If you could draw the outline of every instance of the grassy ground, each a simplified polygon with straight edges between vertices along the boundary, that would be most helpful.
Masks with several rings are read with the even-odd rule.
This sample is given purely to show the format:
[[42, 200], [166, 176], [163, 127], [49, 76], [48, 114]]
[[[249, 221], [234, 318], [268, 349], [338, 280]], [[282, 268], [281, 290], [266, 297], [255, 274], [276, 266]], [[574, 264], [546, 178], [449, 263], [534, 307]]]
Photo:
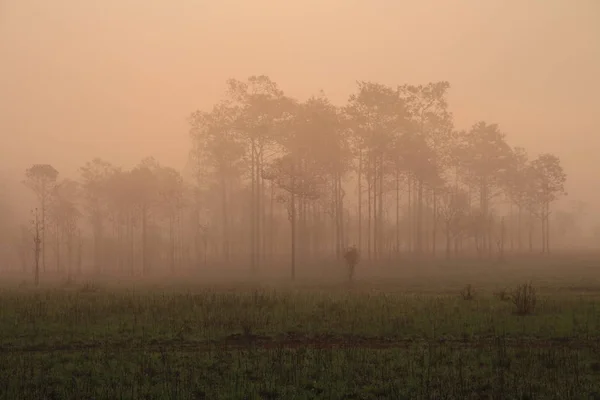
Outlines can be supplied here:
[[[364, 271], [351, 287], [335, 279], [305, 280], [292, 285], [263, 279], [261, 284], [226, 284], [216, 280], [209, 284], [150, 282], [50, 284], [38, 289], [5, 285], [0, 292], [0, 399], [125, 399], [129, 398], [208, 399], [308, 399], [315, 398], [338, 399], [464, 399], [499, 398], [600, 399], [600, 257], [556, 257], [552, 260], [511, 262], [503, 265], [479, 263], [440, 263], [391, 273], [384, 269]], [[537, 289], [537, 303], [534, 315], [516, 316], [514, 304], [496, 294], [530, 280]], [[459, 291], [469, 283], [474, 288], [474, 299], [464, 300]]]

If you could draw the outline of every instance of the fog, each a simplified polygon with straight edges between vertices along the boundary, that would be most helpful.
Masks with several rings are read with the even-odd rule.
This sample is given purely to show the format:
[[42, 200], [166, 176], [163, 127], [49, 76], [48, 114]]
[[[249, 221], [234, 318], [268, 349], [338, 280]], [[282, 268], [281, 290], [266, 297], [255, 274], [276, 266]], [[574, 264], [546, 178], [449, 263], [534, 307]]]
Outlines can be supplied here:
[[[26, 169], [35, 164], [51, 164], [63, 178], [79, 179], [78, 169], [96, 156], [129, 170], [148, 156], [191, 177], [189, 157], [192, 146], [189, 117], [196, 110], [208, 111], [226, 96], [228, 78], [244, 82], [251, 76], [267, 75], [287, 96], [303, 101], [321, 91], [336, 106], [343, 107], [357, 90], [357, 81], [375, 82], [391, 87], [447, 81], [451, 84], [446, 96], [455, 131], [468, 130], [479, 121], [498, 125], [511, 147], [525, 147], [531, 160], [546, 152], [558, 156], [567, 178], [564, 187], [567, 193], [552, 206], [569, 213], [585, 204], [585, 216], [578, 219], [581, 241], [593, 245], [592, 230], [600, 219], [596, 161], [600, 143], [599, 131], [600, 53], [600, 3], [593, 0], [530, 0], [396, 1], [318, 0], [268, 1], [223, 0], [219, 1], [109, 0], [94, 3], [77, 0], [0, 0], [0, 155], [1, 203], [12, 209], [0, 218], [12, 217], [11, 226], [26, 223], [36, 199], [22, 183]], [[348, 195], [342, 208], [356, 214], [355, 177], [344, 182]], [[393, 194], [389, 194], [390, 214], [384, 217], [390, 224], [396, 220]], [[339, 243], [344, 247], [358, 241], [351, 233]], [[13, 227], [3, 240], [7, 249], [14, 235]], [[446, 244], [440, 235], [440, 252]], [[490, 236], [487, 246], [496, 248]]]

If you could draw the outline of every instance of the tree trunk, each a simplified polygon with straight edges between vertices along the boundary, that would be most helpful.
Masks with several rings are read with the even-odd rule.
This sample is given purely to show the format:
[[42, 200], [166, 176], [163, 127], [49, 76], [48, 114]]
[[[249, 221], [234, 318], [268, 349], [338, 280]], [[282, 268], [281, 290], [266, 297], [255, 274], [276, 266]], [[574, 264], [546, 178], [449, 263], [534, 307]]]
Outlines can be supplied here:
[[296, 258], [296, 209], [295, 186], [295, 180], [292, 175], [292, 179], [291, 206], [291, 276], [292, 280], [295, 280], [296, 272], [295, 266]]
[[56, 222], [55, 227], [55, 236], [56, 242], [55, 240], [56, 271], [58, 275], [62, 272], [61, 268], [60, 249], [60, 233], [59, 224], [60, 223]]
[[447, 260], [448, 259], [450, 258], [451, 250], [451, 245], [450, 226], [450, 221], [447, 220], [445, 223], [446, 229], [446, 235], [445, 233], [446, 239], [446, 249], [445, 251], [446, 255]]
[[519, 252], [523, 252], [522, 232], [522, 208], [519, 204], [518, 209], [517, 234], [518, 248]]
[[46, 196], [46, 189], [45, 184], [42, 189], [43, 192], [41, 204], [41, 214], [42, 212], [41, 221], [41, 229], [42, 233], [41, 242], [42, 266], [42, 269], [45, 274], [46, 270], [46, 239], [45, 241], [46, 235], [46, 205], [47, 201]]
[[360, 253], [362, 250], [362, 149], [359, 149], [359, 154], [358, 177], [358, 249]]
[[384, 189], [383, 184], [383, 177], [384, 173], [383, 166], [383, 155], [380, 155], [379, 162], [378, 176], [379, 178], [379, 191], [378, 216], [379, 222], [378, 220], [377, 240], [378, 246], [377, 253], [380, 257], [382, 248], [382, 244], [384, 244], [384, 234], [383, 236], [384, 229], [383, 206]]
[[408, 210], [407, 217], [407, 249], [409, 253], [412, 253], [413, 247], [413, 213], [412, 206], [413, 208], [412, 199], [412, 192], [413, 180], [411, 174], [408, 177], [408, 199], [407, 212]]
[[370, 162], [368, 159], [367, 171], [366, 175], [367, 179], [367, 191], [368, 197], [367, 195], [368, 206], [367, 241], [368, 254], [368, 258], [370, 261], [372, 256], [371, 253], [372, 250], [371, 245], [371, 229], [372, 223], [371, 225], [372, 215], [371, 190], [372, 186], [371, 171], [371, 167]]
[[169, 240], [170, 246], [169, 253], [171, 273], [174, 274], [175, 272], [175, 247], [174, 226], [174, 216], [171, 215], [169, 218]]
[[256, 165], [255, 154], [255, 143], [254, 139], [251, 139], [251, 150], [250, 148], [251, 156], [251, 191], [250, 214], [251, 223], [250, 236], [250, 248], [251, 266], [251, 270], [254, 274], [256, 271], [256, 254], [255, 256], [256, 242], [255, 234], [256, 232], [256, 218], [255, 214], [256, 210], [256, 178], [255, 174], [256, 170], [255, 165]]
[[422, 235], [423, 213], [423, 184], [422, 179], [418, 179], [417, 207], [416, 235], [416, 254], [420, 257], [422, 250]]
[[533, 252], [533, 215], [531, 211], [529, 213], [529, 252]]
[[395, 176], [396, 184], [396, 225], [395, 230], [396, 242], [395, 249], [396, 257], [399, 257], [400, 251], [400, 183], [399, 170], [400, 169], [396, 168], [396, 178]]
[[221, 180], [221, 195], [222, 223], [223, 234], [222, 243], [222, 248], [224, 259], [229, 262], [230, 256], [230, 241], [229, 222], [228, 201], [226, 179], [222, 175]]
[[438, 222], [438, 216], [437, 191], [434, 187], [432, 194], [433, 198], [433, 215], [432, 238], [432, 255], [435, 257], [437, 250], [437, 244]]
[[373, 194], [373, 233], [372, 231], [373, 239], [373, 259], [377, 261], [378, 255], [378, 239], [377, 235], [378, 229], [378, 211], [377, 202], [378, 198], [377, 194], [378, 184], [378, 174], [377, 162], [376, 158], [373, 162], [372, 180]]
[[141, 236], [142, 244], [141, 255], [142, 271], [143, 275], [146, 275], [148, 271], [147, 262], [147, 206], [143, 204], [142, 209], [142, 232]]
[[270, 187], [270, 208], [269, 215], [270, 219], [269, 224], [269, 259], [271, 263], [273, 262], [274, 250], [274, 211], [275, 191], [273, 182], [271, 180]]

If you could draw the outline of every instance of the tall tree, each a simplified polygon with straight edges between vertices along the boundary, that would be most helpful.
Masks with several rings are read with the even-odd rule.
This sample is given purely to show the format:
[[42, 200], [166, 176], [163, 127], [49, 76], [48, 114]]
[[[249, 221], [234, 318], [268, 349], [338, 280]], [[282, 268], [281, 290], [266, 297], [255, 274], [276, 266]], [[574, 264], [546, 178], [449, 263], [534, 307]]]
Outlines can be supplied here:
[[490, 219], [492, 200], [500, 194], [505, 175], [509, 169], [512, 158], [511, 150], [505, 140], [505, 134], [500, 131], [497, 124], [488, 124], [478, 121], [464, 137], [461, 157], [463, 170], [467, 184], [475, 189], [478, 194], [479, 232], [475, 237], [477, 249], [480, 254], [492, 254], [492, 241]]
[[[344, 214], [344, 202], [345, 192], [343, 188], [343, 181], [349, 167], [349, 150], [345, 135], [344, 127], [341, 122], [342, 116], [323, 94], [317, 97], [313, 96], [303, 103], [297, 104], [291, 117], [287, 124], [281, 126], [283, 131], [279, 141], [283, 151], [292, 156], [297, 160], [298, 173], [306, 174], [310, 173], [318, 175], [327, 182], [328, 190], [320, 198], [329, 202], [325, 207], [331, 218], [331, 223], [335, 253], [339, 259], [342, 255], [345, 239]], [[300, 208], [302, 219], [302, 228], [301, 243], [306, 254], [308, 241], [307, 232], [308, 204], [302, 198]]]
[[[363, 155], [365, 163], [364, 170], [367, 186], [367, 253], [369, 260], [373, 255], [376, 259], [381, 249], [381, 242], [383, 238], [383, 212], [384, 178], [391, 172], [386, 162], [389, 150], [393, 143], [395, 138], [407, 130], [407, 112], [404, 101], [400, 98], [397, 91], [387, 86], [370, 82], [357, 82], [357, 93], [351, 95], [345, 111], [352, 122], [352, 128], [360, 157], [361, 175], [363, 171]], [[360, 176], [358, 181], [362, 191]], [[363, 215], [358, 215], [360, 220]], [[359, 239], [359, 243], [363, 241]]]
[[[425, 85], [402, 85], [398, 87], [398, 93], [406, 105], [411, 121], [411, 134], [419, 136], [434, 155], [429, 159], [429, 163], [443, 168], [447, 164], [449, 152], [449, 140], [452, 129], [452, 116], [448, 109], [446, 96], [450, 86], [446, 81], [430, 82]], [[410, 204], [416, 206], [415, 230], [409, 234], [414, 235], [415, 249], [417, 254], [422, 254], [424, 244], [429, 240], [423, 237], [425, 224], [424, 203], [430, 200], [425, 198], [427, 188], [431, 192], [432, 214], [431, 235], [432, 250], [435, 254], [435, 245], [437, 229], [437, 190], [440, 185], [439, 181], [426, 174], [413, 174], [410, 175], [409, 185], [414, 184], [416, 199]], [[412, 170], [419, 170], [421, 166], [414, 166]], [[409, 207], [409, 212], [413, 212]]]
[[238, 108], [239, 112], [234, 123], [234, 128], [238, 138], [244, 143], [246, 156], [249, 160], [251, 197], [250, 206], [250, 237], [251, 269], [255, 272], [261, 259], [260, 253], [264, 218], [262, 218], [264, 213], [264, 181], [261, 176], [265, 161], [265, 154], [268, 148], [276, 142], [278, 120], [285, 117], [292, 101], [284, 96], [283, 91], [279, 89], [278, 85], [265, 75], [251, 76], [244, 82], [233, 79], [228, 80], [228, 95], [233, 106]]
[[[231, 199], [235, 185], [239, 185], [243, 169], [246, 167], [244, 162], [245, 146], [242, 139], [236, 134], [235, 123], [239, 117], [240, 109], [227, 102], [221, 102], [208, 113], [200, 111], [193, 113], [190, 119], [190, 132], [194, 145], [192, 152], [196, 167], [197, 186], [200, 190], [209, 188], [214, 184], [220, 197], [220, 206], [221, 250], [224, 259], [228, 261], [230, 257], [231, 237]], [[196, 204], [197, 209], [200, 204]]]

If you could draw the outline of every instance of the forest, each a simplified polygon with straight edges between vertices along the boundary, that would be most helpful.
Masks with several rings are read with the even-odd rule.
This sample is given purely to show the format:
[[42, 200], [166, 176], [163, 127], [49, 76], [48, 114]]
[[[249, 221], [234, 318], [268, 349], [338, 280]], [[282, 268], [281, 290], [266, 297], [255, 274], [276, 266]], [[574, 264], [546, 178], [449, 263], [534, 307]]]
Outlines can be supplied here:
[[23, 173], [23, 182], [38, 199], [29, 221], [21, 225], [21, 235], [15, 247], [22, 271], [31, 271], [38, 260], [39, 270], [70, 275], [84, 272], [141, 275], [159, 271], [172, 273], [233, 265], [255, 272], [263, 268], [291, 269], [291, 278], [307, 264], [340, 260], [350, 244], [358, 247], [363, 265], [441, 258], [479, 258], [503, 260], [507, 254], [551, 253], [552, 237], [564, 230], [564, 215], [552, 211], [556, 200], [565, 195], [566, 175], [556, 154], [529, 155], [526, 149], [509, 145], [499, 123], [480, 121], [463, 130], [456, 127], [447, 97], [451, 85], [444, 81], [394, 87], [360, 80], [344, 106], [334, 106], [322, 91], [302, 102], [289, 96], [266, 75], [227, 81], [223, 98], [210, 109], [191, 112], [188, 117], [190, 146], [188, 166], [184, 172], [162, 165], [151, 156], [129, 170], [110, 163], [100, 155], [79, 168], [79, 176], [64, 177], [49, 163], [35, 163]]

